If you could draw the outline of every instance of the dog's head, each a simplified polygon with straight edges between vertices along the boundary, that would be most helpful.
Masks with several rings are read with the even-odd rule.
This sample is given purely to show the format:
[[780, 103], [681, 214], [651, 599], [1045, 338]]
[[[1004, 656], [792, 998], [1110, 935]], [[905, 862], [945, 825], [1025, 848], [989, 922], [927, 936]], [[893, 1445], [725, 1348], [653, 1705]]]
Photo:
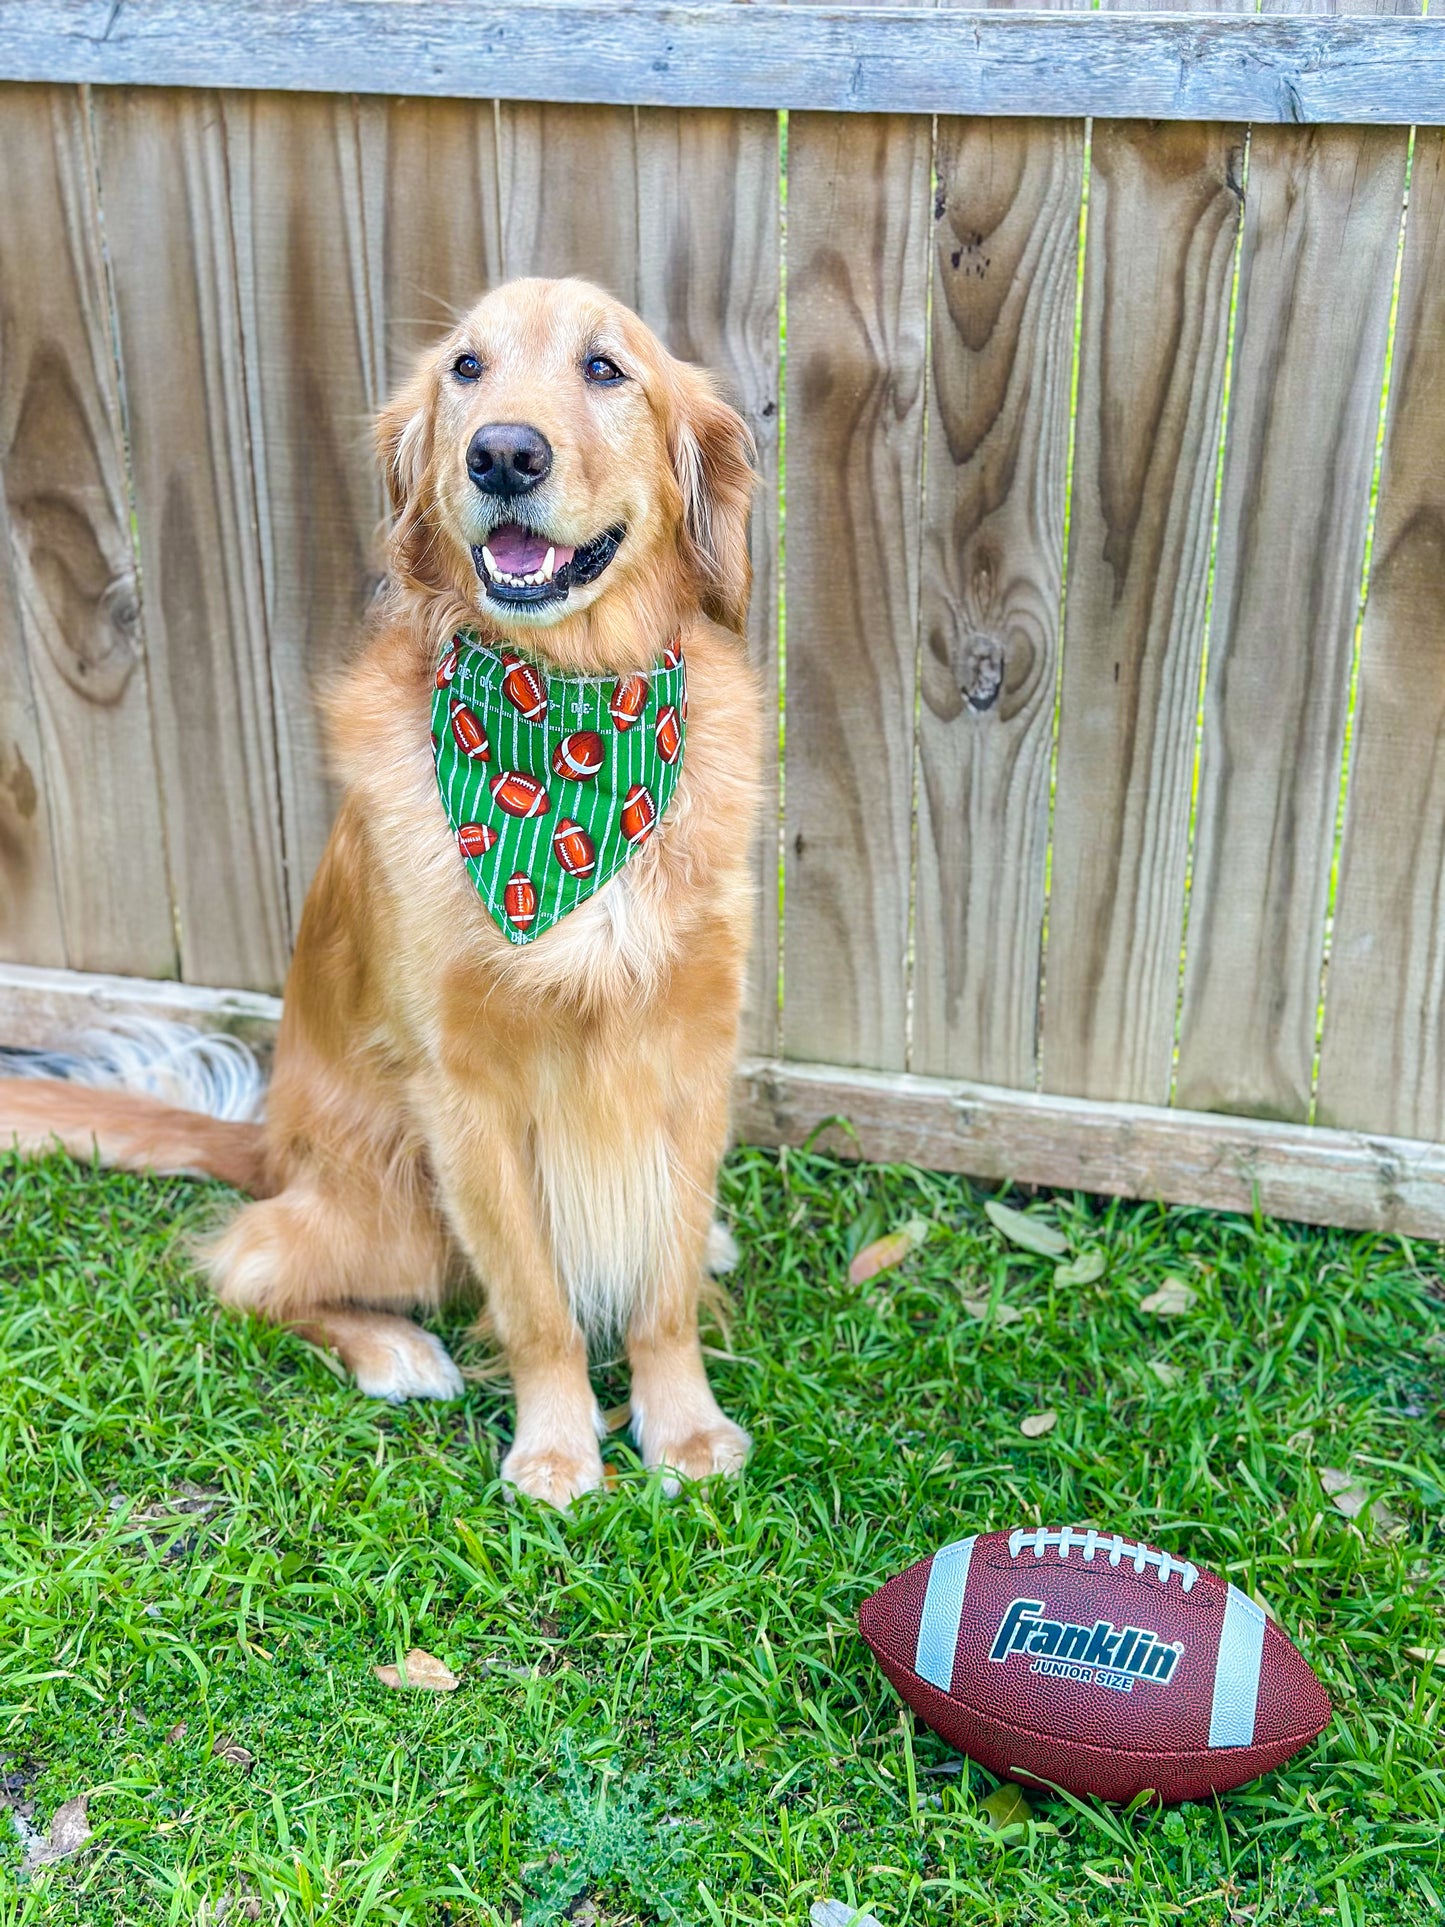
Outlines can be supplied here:
[[414, 588], [460, 598], [502, 632], [552, 631], [611, 600], [669, 585], [733, 631], [743, 628], [750, 582], [746, 527], [754, 478], [749, 430], [701, 370], [674, 359], [636, 315], [600, 290], [578, 280], [510, 282], [487, 295], [420, 367], [379, 418], [379, 446], [396, 518], [389, 549], [393, 575]]

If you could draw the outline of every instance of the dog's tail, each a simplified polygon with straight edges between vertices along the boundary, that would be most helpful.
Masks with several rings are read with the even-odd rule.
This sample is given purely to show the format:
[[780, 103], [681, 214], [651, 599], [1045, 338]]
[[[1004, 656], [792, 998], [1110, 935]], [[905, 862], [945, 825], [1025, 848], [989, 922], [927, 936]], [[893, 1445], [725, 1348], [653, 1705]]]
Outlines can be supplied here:
[[178, 1023], [133, 1018], [79, 1036], [63, 1048], [44, 1050], [0, 1046], [0, 1148], [35, 1156], [60, 1147], [76, 1157], [123, 1169], [217, 1178], [256, 1196], [270, 1194], [261, 1110], [265, 1079], [253, 1054], [241, 1041], [223, 1034], [207, 1034]]

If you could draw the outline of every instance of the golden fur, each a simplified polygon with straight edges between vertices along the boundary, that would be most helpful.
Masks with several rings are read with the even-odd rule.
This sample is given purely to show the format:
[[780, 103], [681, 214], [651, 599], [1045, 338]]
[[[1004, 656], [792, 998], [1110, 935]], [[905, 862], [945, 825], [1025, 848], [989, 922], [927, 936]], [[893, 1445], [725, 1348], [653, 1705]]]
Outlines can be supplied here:
[[[379, 420], [379, 448], [395, 510], [385, 587], [361, 653], [329, 702], [330, 739], [345, 797], [307, 901], [289, 977], [265, 1127], [224, 1124], [134, 1098], [51, 1084], [0, 1084], [0, 1135], [36, 1147], [53, 1137], [123, 1164], [215, 1172], [256, 1191], [209, 1248], [210, 1277], [223, 1301], [332, 1344], [365, 1389], [383, 1396], [456, 1395], [461, 1383], [444, 1350], [405, 1315], [476, 1279], [516, 1389], [516, 1431], [503, 1476], [559, 1506], [602, 1478], [586, 1339], [625, 1332], [635, 1432], [645, 1460], [690, 1478], [739, 1468], [749, 1441], [717, 1408], [704, 1373], [696, 1318], [728, 1108], [752, 896], [748, 859], [756, 796], [761, 703], [739, 639], [749, 592], [747, 521], [753, 479], [747, 430], [702, 372], [673, 360], [633, 314], [583, 282], [531, 280], [494, 290], [420, 366]], [[648, 845], [600, 892], [532, 945], [512, 948], [492, 923], [459, 859], [437, 797], [429, 738], [433, 667], [461, 623], [518, 643], [563, 671], [608, 674], [647, 668], [681, 629], [690, 678], [687, 751], [676, 799]], [[465, 447], [482, 422], [532, 423], [553, 447], [554, 468], [532, 497], [549, 539], [581, 546], [617, 523], [628, 531], [612, 565], [553, 612], [503, 609], [483, 594], [469, 548], [485, 536], [485, 505], [465, 471]], [[629, 378], [601, 390], [582, 378], [585, 361], [605, 353]], [[458, 381], [452, 365], [466, 351], [485, 364], [480, 381]]]

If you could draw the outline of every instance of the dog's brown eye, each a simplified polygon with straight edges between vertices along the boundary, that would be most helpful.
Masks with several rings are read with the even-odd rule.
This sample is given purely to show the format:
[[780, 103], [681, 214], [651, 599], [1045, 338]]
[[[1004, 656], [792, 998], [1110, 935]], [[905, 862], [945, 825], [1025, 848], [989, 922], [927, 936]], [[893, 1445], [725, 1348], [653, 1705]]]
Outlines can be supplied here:
[[481, 362], [477, 357], [469, 353], [464, 353], [457, 358], [453, 365], [453, 371], [462, 381], [473, 382], [479, 379], [483, 371]]
[[626, 378], [615, 363], [605, 356], [596, 355], [589, 358], [584, 366], [584, 376], [590, 382], [605, 384], [616, 383]]

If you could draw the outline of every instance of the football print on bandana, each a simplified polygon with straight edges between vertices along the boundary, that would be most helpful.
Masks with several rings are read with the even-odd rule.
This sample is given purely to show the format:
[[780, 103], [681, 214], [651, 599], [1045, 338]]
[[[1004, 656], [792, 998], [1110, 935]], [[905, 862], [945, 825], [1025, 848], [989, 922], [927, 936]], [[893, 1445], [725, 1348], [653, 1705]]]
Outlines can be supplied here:
[[679, 637], [670, 642], [650, 673], [588, 679], [550, 674], [540, 665], [461, 633], [453, 637], [437, 673], [432, 722], [439, 796], [456, 846], [487, 911], [511, 944], [532, 943], [569, 911], [599, 891], [631, 856], [645, 847], [667, 811], [683, 768], [686, 735], [685, 666]]

